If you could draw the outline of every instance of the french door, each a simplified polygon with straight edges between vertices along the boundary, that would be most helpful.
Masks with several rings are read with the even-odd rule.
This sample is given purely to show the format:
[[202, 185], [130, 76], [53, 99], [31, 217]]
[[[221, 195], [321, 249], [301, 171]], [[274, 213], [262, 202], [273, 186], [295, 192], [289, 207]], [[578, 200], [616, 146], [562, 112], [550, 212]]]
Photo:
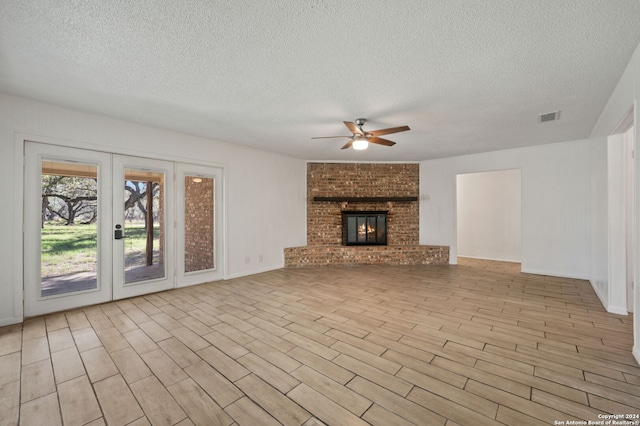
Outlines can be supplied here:
[[[24, 259], [24, 308], [27, 317], [139, 295], [222, 278], [221, 233], [222, 178], [220, 169], [179, 164], [172, 162], [36, 143], [25, 142]], [[180, 260], [176, 262], [176, 240]], [[178, 169], [178, 189], [174, 188]], [[176, 192], [181, 202], [175, 202]]]
[[174, 288], [174, 233], [173, 162], [118, 155], [113, 155], [112, 175], [113, 183], [113, 208], [112, 212], [113, 232], [113, 300]]

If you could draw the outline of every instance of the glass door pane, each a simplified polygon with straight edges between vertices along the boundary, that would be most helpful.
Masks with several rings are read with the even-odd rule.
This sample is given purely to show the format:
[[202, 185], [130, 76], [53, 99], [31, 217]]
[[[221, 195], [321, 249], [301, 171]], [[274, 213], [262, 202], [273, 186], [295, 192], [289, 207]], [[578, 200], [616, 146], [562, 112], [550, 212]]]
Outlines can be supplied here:
[[133, 283], [165, 277], [164, 258], [164, 228], [162, 219], [164, 207], [164, 173], [126, 168], [124, 172], [125, 177], [124, 206], [124, 220], [123, 225], [126, 238], [124, 242], [125, 276], [125, 284]]
[[177, 245], [178, 249], [177, 278], [177, 286], [183, 286], [197, 284], [222, 279], [224, 262], [223, 248], [223, 170], [219, 168], [179, 163], [176, 165], [177, 183]]
[[215, 199], [214, 195], [215, 179], [211, 178], [192, 175], [186, 175], [184, 179], [185, 194], [184, 198], [185, 220], [184, 230], [185, 234], [184, 248], [185, 256], [185, 273], [215, 269], [215, 247], [214, 243], [215, 227]]
[[97, 165], [85, 163], [72, 163], [43, 159], [41, 163], [41, 194], [42, 198], [41, 247], [41, 281], [40, 296], [44, 297], [78, 291], [93, 290], [98, 288], [97, 272], [98, 258], [98, 180]]

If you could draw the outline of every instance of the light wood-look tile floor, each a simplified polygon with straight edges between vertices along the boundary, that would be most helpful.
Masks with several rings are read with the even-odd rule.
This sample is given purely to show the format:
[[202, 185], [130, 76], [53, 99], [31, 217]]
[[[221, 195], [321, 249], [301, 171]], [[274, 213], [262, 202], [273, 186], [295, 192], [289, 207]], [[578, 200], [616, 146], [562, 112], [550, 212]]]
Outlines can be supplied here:
[[192, 425], [421, 425], [560, 424], [569, 420], [597, 421], [610, 414], [640, 415], [640, 368], [632, 356], [632, 316], [606, 314], [587, 281], [521, 274], [517, 264], [461, 259], [459, 266], [376, 266], [285, 269], [104, 304], [28, 320], [24, 324], [0, 328], [0, 425], [34, 425]]

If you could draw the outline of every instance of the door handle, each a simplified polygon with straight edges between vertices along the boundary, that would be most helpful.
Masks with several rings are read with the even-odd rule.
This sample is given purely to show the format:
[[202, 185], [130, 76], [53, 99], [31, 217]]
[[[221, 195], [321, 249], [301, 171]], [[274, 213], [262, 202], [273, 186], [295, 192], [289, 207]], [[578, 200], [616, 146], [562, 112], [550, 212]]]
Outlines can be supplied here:
[[114, 232], [114, 239], [119, 240], [127, 237], [123, 235], [122, 225], [118, 224], [114, 226], [116, 228]]

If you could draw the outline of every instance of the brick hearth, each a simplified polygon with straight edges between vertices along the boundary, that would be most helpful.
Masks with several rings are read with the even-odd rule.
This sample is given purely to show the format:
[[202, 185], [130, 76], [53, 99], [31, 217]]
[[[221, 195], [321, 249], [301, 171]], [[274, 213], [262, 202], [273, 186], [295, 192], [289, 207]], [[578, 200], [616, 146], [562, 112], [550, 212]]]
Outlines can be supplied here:
[[[372, 264], [449, 264], [449, 246], [419, 246], [419, 164], [309, 163], [307, 167], [307, 246], [284, 249], [286, 267], [302, 266]], [[342, 211], [388, 211], [387, 238], [389, 246], [342, 246]]]

